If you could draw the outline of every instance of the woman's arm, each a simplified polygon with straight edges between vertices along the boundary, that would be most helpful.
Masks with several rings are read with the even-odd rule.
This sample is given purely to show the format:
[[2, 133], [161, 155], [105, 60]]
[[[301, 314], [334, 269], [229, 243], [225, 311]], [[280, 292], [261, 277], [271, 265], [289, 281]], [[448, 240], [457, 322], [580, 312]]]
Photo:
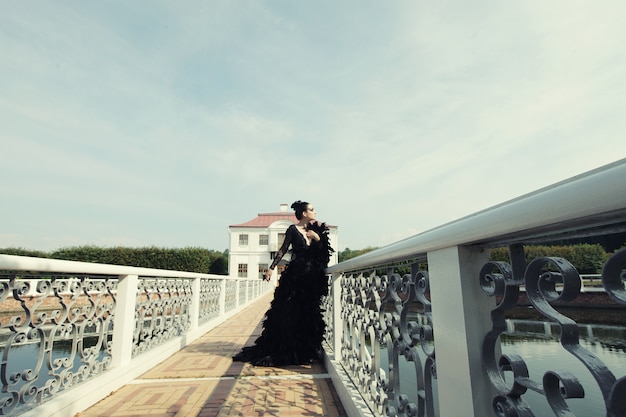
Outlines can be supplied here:
[[275, 257], [266, 274], [265, 280], [269, 281], [271, 277], [273, 269], [274, 269], [287, 252], [289, 247], [291, 243], [292, 235], [292, 230], [295, 226], [290, 226], [287, 230], [285, 234], [285, 239], [279, 250], [276, 253]]

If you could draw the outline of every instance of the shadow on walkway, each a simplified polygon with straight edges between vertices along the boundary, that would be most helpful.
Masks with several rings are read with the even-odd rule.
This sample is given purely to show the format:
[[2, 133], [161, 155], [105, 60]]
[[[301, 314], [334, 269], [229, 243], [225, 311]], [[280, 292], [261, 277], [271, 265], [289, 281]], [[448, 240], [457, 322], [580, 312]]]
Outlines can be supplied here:
[[319, 363], [303, 366], [275, 367], [255, 367], [247, 363], [233, 362], [231, 358], [244, 346], [253, 343], [261, 331], [261, 323], [272, 297], [268, 295], [204, 335], [188, 346], [170, 357], [131, 383], [114, 392], [97, 404], [77, 415], [81, 417], [175, 417], [278, 416], [324, 416], [339, 417], [346, 416], [323, 364]]

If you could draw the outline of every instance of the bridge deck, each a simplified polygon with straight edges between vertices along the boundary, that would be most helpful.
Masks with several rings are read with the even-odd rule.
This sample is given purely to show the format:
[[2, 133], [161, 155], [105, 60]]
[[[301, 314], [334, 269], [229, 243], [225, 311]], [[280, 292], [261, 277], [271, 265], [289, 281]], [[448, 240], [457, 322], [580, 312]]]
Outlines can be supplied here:
[[114, 392], [97, 404], [77, 415], [81, 417], [107, 416], [112, 417], [184, 417], [265, 416], [322, 416], [341, 417], [346, 416], [323, 364], [317, 363], [307, 366], [297, 366], [276, 368], [254, 367], [249, 364], [232, 362], [231, 358], [242, 346], [255, 340], [261, 330], [261, 321], [271, 299], [269, 294], [163, 362], [131, 383]]

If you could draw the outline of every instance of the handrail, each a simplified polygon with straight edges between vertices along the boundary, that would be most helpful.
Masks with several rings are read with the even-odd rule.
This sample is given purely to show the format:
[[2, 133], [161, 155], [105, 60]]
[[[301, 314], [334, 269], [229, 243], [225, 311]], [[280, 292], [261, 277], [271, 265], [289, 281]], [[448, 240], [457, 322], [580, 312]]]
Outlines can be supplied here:
[[334, 274], [423, 257], [429, 252], [443, 248], [462, 245], [506, 243], [552, 236], [557, 226], [559, 234], [567, 230], [573, 238], [583, 223], [587, 231], [591, 227], [600, 227], [608, 224], [626, 222], [626, 158], [613, 163], [568, 179], [427, 231], [332, 266], [327, 269], [328, 273]]
[[[327, 366], [338, 386], [346, 378], [351, 381], [339, 394], [350, 415], [398, 416], [402, 415], [453, 416], [524, 415], [532, 408], [546, 414], [542, 404], [529, 405], [534, 398], [523, 394], [533, 390], [547, 401], [555, 415], [583, 415], [571, 413], [566, 399], [583, 398], [583, 383], [577, 376], [550, 369], [529, 375], [525, 357], [520, 351], [502, 354], [500, 336], [506, 329], [505, 316], [523, 302], [532, 312], [559, 326], [563, 357], [587, 368], [593, 377], [584, 385], [601, 391], [607, 417], [624, 416], [626, 377], [621, 369], [605, 364], [582, 344], [575, 321], [552, 307], [553, 302], [572, 306], [583, 291], [583, 280], [571, 262], [564, 258], [540, 256], [528, 261], [525, 247], [532, 244], [626, 232], [626, 158], [525, 195], [329, 267], [326, 271], [333, 275], [330, 296], [324, 307], [329, 330], [326, 337], [329, 352]], [[619, 308], [626, 306], [623, 270], [626, 266], [626, 248], [612, 254], [604, 264], [601, 277], [602, 289], [592, 291], [603, 305]], [[508, 246], [509, 262], [490, 261], [490, 248]], [[357, 403], [350, 403], [355, 397], [368, 406], [366, 411]]]
[[174, 271], [158, 269], [138, 267], [95, 263], [52, 259], [44, 258], [36, 258], [21, 256], [0, 254], [0, 270], [31, 271], [50, 273], [66, 273], [89, 274], [112, 275], [129, 275], [152, 276], [178, 278], [210, 278], [229, 279], [229, 276], [190, 272]]

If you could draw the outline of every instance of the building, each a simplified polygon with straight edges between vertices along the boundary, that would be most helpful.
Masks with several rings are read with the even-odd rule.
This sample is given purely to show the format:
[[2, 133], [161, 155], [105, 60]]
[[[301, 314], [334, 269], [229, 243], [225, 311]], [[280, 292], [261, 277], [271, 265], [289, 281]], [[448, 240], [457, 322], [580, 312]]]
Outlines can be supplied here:
[[[263, 278], [274, 258], [276, 253], [284, 241], [286, 229], [297, 220], [293, 212], [286, 204], [281, 204], [279, 212], [258, 214], [256, 218], [244, 223], [229, 226], [230, 243], [229, 248], [229, 276], [244, 277], [256, 279]], [[338, 251], [337, 226], [329, 226], [329, 237], [331, 246]], [[273, 274], [279, 276], [289, 259], [288, 253], [283, 258]], [[337, 251], [331, 258], [329, 265], [337, 264]]]

